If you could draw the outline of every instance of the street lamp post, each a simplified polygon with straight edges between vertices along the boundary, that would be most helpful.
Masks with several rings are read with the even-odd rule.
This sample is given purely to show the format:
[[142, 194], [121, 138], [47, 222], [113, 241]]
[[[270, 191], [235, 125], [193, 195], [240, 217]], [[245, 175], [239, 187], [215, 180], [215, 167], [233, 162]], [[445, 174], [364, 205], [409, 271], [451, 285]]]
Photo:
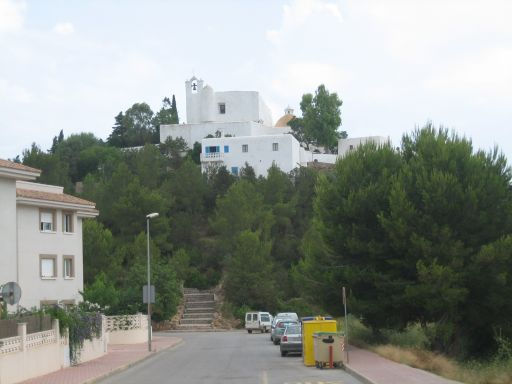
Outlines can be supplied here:
[[151, 325], [152, 327], [151, 320], [151, 297], [150, 266], [150, 236], [149, 225], [150, 219], [158, 217], [160, 213], [151, 213], [146, 216], [147, 222], [147, 304], [148, 308], [147, 309], [148, 331], [148, 351], [151, 352]]

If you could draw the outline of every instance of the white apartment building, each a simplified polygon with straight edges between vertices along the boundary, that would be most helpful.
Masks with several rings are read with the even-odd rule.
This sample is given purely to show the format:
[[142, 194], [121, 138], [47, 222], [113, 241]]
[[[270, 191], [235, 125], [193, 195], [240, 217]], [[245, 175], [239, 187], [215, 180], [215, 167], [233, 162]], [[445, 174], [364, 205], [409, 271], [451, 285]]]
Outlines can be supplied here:
[[294, 169], [303, 166], [308, 166], [309, 162], [334, 163], [337, 155], [314, 153], [305, 150], [291, 134], [269, 135], [211, 138], [202, 140], [201, 166], [204, 173], [212, 167], [226, 166], [227, 170], [235, 175], [239, 174], [240, 170], [248, 164], [254, 169], [256, 176], [266, 175], [269, 168], [274, 165], [279, 167], [283, 172], [288, 173]]
[[341, 139], [338, 142], [338, 157], [342, 157], [346, 154], [353, 150], [355, 150], [358, 146], [363, 145], [369, 142], [372, 142], [378, 146], [384, 145], [390, 142], [389, 137], [379, 136], [369, 136], [363, 137]]
[[3, 246], [3, 251], [0, 255], [0, 285], [12, 281], [16, 282], [21, 286], [22, 296], [19, 305], [26, 308], [38, 307], [48, 304], [74, 304], [82, 300], [79, 291], [83, 291], [83, 255], [82, 224], [83, 218], [95, 218], [98, 214], [94, 203], [63, 193], [63, 187], [54, 186], [30, 182], [40, 175], [39, 170], [19, 164], [0, 159], [0, 201], [3, 219], [0, 223], [0, 240]]
[[266, 175], [267, 171], [272, 165], [277, 165], [283, 172], [289, 172], [301, 165], [300, 156], [300, 146], [298, 142], [292, 135], [286, 134], [278, 135], [249, 136], [233, 137], [226, 137], [207, 139], [202, 140], [201, 166], [204, 173], [211, 167], [225, 166], [233, 175], [238, 175], [240, 170], [247, 163], [253, 167], [256, 175]]

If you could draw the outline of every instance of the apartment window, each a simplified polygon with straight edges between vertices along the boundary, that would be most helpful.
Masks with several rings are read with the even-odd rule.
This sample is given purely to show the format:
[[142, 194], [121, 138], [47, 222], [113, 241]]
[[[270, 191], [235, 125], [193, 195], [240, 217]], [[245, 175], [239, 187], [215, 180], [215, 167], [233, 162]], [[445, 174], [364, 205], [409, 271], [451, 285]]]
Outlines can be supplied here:
[[66, 255], [63, 258], [63, 272], [64, 278], [69, 279], [70, 279], [75, 277], [75, 273], [74, 256]]
[[219, 108], [219, 113], [221, 114], [225, 114], [226, 112], [226, 107], [225, 103], [220, 103], [218, 104]]
[[57, 263], [56, 265], [57, 256], [55, 255], [41, 255], [40, 258], [40, 277], [43, 279], [53, 279], [57, 277]]
[[353, 144], [352, 146], [351, 144], [349, 147], [349, 150], [353, 150], [354, 148]]
[[230, 146], [226, 145], [224, 147], [224, 153], [229, 153], [229, 147]]
[[72, 309], [76, 304], [75, 300], [73, 299], [69, 299], [71, 300], [60, 300], [59, 304], [66, 309]]
[[238, 176], [239, 172], [239, 168], [237, 167], [231, 167], [231, 173], [236, 176]]
[[279, 150], [279, 146], [278, 143], [273, 143], [272, 145], [272, 149], [273, 151], [277, 151]]
[[243, 144], [242, 147], [242, 152], [247, 153], [248, 151], [248, 144]]
[[54, 217], [55, 215], [53, 211], [40, 211], [40, 230], [44, 232], [51, 232], [55, 231], [55, 222]]
[[72, 233], [74, 232], [73, 225], [73, 214], [69, 212], [64, 212], [63, 215], [63, 229], [65, 233]]
[[209, 146], [205, 147], [205, 153], [216, 153], [220, 152], [220, 146]]

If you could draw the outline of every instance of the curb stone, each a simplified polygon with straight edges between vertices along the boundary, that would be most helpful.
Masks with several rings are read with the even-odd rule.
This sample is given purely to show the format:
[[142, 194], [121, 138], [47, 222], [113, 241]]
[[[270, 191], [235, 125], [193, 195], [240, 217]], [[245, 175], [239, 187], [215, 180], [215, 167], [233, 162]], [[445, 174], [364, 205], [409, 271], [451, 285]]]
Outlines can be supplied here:
[[375, 382], [362, 374], [358, 372], [352, 368], [346, 365], [344, 365], [344, 370], [348, 373], [353, 376], [357, 379], [366, 384], [379, 384]]
[[141, 363], [152, 358], [165, 351], [180, 347], [184, 343], [183, 339], [179, 339], [177, 343], [173, 345], [165, 347], [157, 351], [151, 353], [138, 360], [124, 365], [116, 368], [106, 373], [101, 375], [94, 378], [89, 379], [81, 383], [84, 384], [91, 384], [96, 383], [108, 377], [121, 372]]

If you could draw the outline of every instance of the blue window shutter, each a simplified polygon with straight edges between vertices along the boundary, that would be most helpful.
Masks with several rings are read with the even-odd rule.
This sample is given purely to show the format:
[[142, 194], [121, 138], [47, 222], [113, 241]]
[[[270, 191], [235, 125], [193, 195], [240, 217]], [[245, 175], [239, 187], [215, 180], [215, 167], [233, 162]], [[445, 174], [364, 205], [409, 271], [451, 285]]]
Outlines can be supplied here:
[[208, 147], [209, 146], [205, 147], [205, 153], [209, 153], [210, 152], [210, 148]]
[[229, 153], [229, 146], [227, 145], [224, 146], [224, 151], [225, 153]]
[[234, 175], [238, 176], [238, 167], [231, 167], [231, 173]]
[[220, 146], [216, 146], [216, 152], [219, 153], [220, 153]]

